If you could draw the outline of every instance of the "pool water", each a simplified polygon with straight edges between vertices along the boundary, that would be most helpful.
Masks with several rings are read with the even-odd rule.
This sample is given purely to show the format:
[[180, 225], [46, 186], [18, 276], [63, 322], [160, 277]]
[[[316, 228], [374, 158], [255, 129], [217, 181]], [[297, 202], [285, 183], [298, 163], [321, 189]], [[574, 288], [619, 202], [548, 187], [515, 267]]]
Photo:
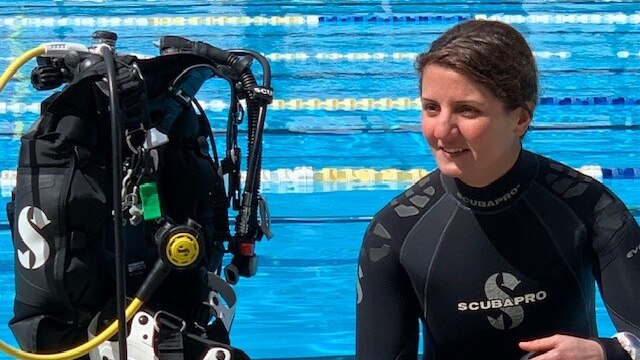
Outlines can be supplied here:
[[[221, 48], [248, 48], [265, 54], [271, 61], [275, 101], [268, 114], [264, 138], [263, 169], [274, 171], [306, 166], [319, 173], [323, 168], [384, 170], [435, 169], [435, 164], [419, 130], [419, 108], [412, 102], [418, 95], [413, 59], [441, 33], [459, 20], [490, 15], [511, 23], [524, 33], [536, 55], [541, 77], [541, 105], [537, 108], [533, 127], [524, 142], [525, 148], [578, 168], [591, 165], [611, 170], [603, 180], [640, 220], [640, 81], [640, 48], [637, 41], [640, 30], [640, 4], [634, 1], [454, 1], [364, 0], [349, 2], [311, 0], [207, 2], [189, 1], [29, 1], [22, 0], [0, 4], [0, 68], [4, 70], [16, 56], [43, 42], [62, 41], [89, 44], [92, 31], [102, 29], [118, 32], [118, 51], [149, 55], [158, 53], [152, 42], [169, 33], [207, 42]], [[232, 333], [232, 343], [257, 359], [307, 358], [330, 359], [353, 358], [354, 342], [357, 256], [368, 220], [384, 205], [412, 183], [405, 181], [366, 183], [355, 181], [266, 181], [262, 186], [272, 214], [274, 239], [257, 245], [261, 265], [255, 278], [241, 280], [236, 287], [239, 301]], [[15, 170], [20, 136], [37, 118], [38, 104], [52, 92], [36, 92], [29, 83], [32, 62], [26, 65], [0, 94], [0, 170]], [[0, 206], [0, 339], [15, 344], [6, 324], [12, 316], [14, 253], [4, 210], [11, 188], [4, 186]], [[198, 94], [215, 129], [224, 129], [228, 89], [220, 80], [213, 80]], [[611, 336], [615, 331], [599, 298], [596, 312], [601, 336]]]

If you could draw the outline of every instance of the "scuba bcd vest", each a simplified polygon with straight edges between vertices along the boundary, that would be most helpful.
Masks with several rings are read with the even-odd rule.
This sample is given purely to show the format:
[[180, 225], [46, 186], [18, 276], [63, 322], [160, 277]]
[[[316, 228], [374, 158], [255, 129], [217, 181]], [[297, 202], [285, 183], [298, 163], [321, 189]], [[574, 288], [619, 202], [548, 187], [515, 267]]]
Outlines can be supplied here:
[[[264, 235], [270, 236], [266, 213], [258, 217], [259, 208], [264, 208], [264, 199], [259, 195], [262, 135], [267, 106], [272, 100], [269, 65], [265, 58], [256, 52], [245, 50], [225, 51], [204, 43], [171, 36], [160, 39], [160, 56], [148, 59], [114, 53], [116, 35], [108, 32], [95, 32], [93, 47], [84, 49], [80, 46], [41, 55], [32, 74], [32, 83], [37, 90], [49, 90], [68, 82], [63, 90], [53, 94], [42, 103], [41, 116], [21, 139], [16, 185], [7, 210], [16, 252], [15, 270], [16, 292], [11, 329], [23, 350], [46, 353], [54, 353], [87, 341], [87, 326], [102, 311], [105, 322], [114, 319], [105, 314], [114, 312], [109, 299], [118, 298], [118, 316], [123, 316], [124, 297], [141, 297], [148, 312], [169, 314], [187, 324], [179, 332], [186, 340], [211, 331], [212, 308], [202, 304], [211, 299], [210, 277], [221, 272], [224, 252], [230, 252], [234, 256], [224, 272], [228, 283], [235, 284], [240, 276], [251, 277], [258, 267], [253, 245]], [[231, 99], [229, 106], [225, 159], [219, 161], [210, 123], [195, 96], [205, 81], [214, 77], [226, 79], [230, 83]], [[238, 128], [245, 112], [241, 100], [246, 104], [248, 143], [248, 166], [244, 189], [240, 183], [240, 149], [237, 143]], [[254, 58], [262, 65], [263, 85], [258, 85], [250, 69]], [[238, 210], [234, 234], [229, 230], [228, 209]], [[219, 315], [212, 326], [230, 325]], [[107, 324], [95, 323], [98, 331]], [[151, 282], [151, 274], [162, 274]]]

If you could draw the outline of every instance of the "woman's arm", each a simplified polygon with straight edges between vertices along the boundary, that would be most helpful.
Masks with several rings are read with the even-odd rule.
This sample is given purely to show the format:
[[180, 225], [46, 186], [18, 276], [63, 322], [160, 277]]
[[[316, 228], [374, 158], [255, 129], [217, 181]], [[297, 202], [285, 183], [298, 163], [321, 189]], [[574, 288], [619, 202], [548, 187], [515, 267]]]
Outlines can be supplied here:
[[[594, 267], [594, 272], [603, 299], [613, 323], [620, 332], [628, 332], [640, 338], [640, 227], [626, 206], [614, 195], [608, 191], [602, 195], [596, 209], [596, 214], [593, 224], [593, 243], [597, 256], [597, 263]], [[623, 357], [614, 357], [611, 353], [620, 349], [619, 341], [611, 339], [600, 339], [609, 360], [613, 360]]]
[[[596, 258], [593, 270], [602, 296], [611, 318], [617, 329], [640, 336], [640, 228], [630, 212], [620, 200], [608, 190], [603, 193], [595, 208], [595, 212], [592, 223], [593, 248]], [[548, 359], [589, 359], [626, 360], [631, 359], [630, 351], [624, 349], [616, 339], [601, 338], [593, 340], [561, 335], [556, 335], [549, 337], [520, 343], [521, 348], [532, 353], [529, 359], [541, 360]]]
[[593, 224], [594, 248], [597, 254], [597, 263], [593, 270], [607, 309], [618, 331], [628, 331], [640, 337], [640, 228], [632, 215], [622, 202], [610, 193], [605, 193], [600, 200], [601, 205]]
[[401, 244], [394, 243], [395, 239], [387, 239], [375, 234], [374, 228], [379, 223], [374, 219], [365, 235], [358, 262], [357, 302], [356, 311], [356, 358], [362, 360], [400, 360], [417, 358], [419, 329], [418, 324], [419, 312], [416, 299], [407, 275], [399, 259], [399, 252]]

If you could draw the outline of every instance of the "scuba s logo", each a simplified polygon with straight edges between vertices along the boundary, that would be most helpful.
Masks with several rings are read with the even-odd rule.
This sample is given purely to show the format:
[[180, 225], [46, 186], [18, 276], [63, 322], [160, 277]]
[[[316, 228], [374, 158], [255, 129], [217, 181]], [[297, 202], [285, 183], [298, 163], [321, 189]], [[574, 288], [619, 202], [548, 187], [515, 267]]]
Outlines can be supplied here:
[[357, 304], [359, 304], [362, 302], [363, 298], [363, 292], [360, 279], [361, 280], [364, 276], [362, 270], [362, 269], [359, 265], [358, 270], [357, 290]]
[[42, 229], [51, 223], [44, 212], [39, 208], [31, 206], [27, 206], [21, 210], [18, 219], [18, 231], [23, 243], [27, 246], [28, 250], [23, 251], [17, 249], [18, 260], [25, 269], [37, 269], [46, 263], [50, 254], [50, 247], [44, 236], [40, 233]]
[[[513, 275], [506, 272], [492, 274], [485, 283], [484, 290], [487, 300], [467, 302], [461, 302], [457, 305], [459, 311], [474, 311], [499, 309], [503, 314], [498, 315], [497, 317], [487, 316], [489, 323], [495, 328], [501, 330], [512, 329], [520, 325], [524, 318], [524, 310], [522, 305], [532, 303], [546, 299], [547, 295], [546, 291], [539, 291], [535, 293], [528, 293], [513, 297], [503, 290], [506, 289], [512, 291], [522, 282]], [[511, 324], [508, 326], [505, 318], [505, 314]]]
[[[492, 306], [494, 301], [501, 303], [501, 311], [504, 313], [495, 318], [487, 315], [487, 318], [492, 326], [503, 331], [505, 328], [504, 319], [504, 315], [510, 317], [512, 323], [511, 324], [510, 329], [514, 328], [522, 322], [524, 317], [524, 309], [519, 305], [503, 308], [504, 305], [503, 300], [511, 300], [511, 297], [499, 287], [497, 280], [499, 273], [491, 275], [485, 284], [485, 293], [488, 300], [492, 300]], [[509, 273], [502, 273], [502, 285], [513, 291], [520, 282], [515, 276]]]

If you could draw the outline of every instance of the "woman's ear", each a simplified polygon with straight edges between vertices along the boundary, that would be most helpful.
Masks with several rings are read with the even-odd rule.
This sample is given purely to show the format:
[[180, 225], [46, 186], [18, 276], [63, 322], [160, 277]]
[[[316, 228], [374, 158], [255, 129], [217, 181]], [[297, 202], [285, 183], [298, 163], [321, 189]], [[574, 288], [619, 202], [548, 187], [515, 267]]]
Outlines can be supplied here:
[[532, 118], [534, 107], [534, 103], [530, 101], [516, 110], [517, 112], [518, 119], [514, 130], [517, 136], [522, 137], [527, 131], [530, 125]]

